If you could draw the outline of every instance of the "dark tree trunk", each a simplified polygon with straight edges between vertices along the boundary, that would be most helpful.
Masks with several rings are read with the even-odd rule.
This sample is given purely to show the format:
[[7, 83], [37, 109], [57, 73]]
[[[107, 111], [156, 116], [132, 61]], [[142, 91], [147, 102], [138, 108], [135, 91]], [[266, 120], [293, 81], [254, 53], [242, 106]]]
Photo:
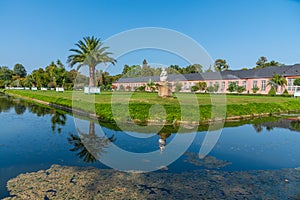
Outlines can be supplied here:
[[95, 87], [95, 67], [91, 66], [89, 68], [90, 77], [89, 82], [89, 87]]

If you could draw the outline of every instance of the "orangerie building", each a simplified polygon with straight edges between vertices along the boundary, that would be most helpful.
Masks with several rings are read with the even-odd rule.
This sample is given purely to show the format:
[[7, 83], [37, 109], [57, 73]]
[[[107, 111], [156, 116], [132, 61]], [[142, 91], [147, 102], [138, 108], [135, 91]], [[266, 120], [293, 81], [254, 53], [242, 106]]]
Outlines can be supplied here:
[[[287, 85], [282, 87], [278, 86], [277, 93], [281, 93], [286, 89], [288, 90], [289, 94], [293, 94], [298, 87], [294, 86], [294, 81], [296, 78], [300, 78], [300, 64], [296, 64], [277, 67], [279, 66], [260, 68], [262, 69], [236, 70], [230, 70], [219, 72], [210, 72], [187, 74], [170, 74], [167, 79], [168, 83], [172, 84], [172, 90], [174, 91], [179, 82], [181, 87], [180, 92], [191, 92], [191, 87], [196, 85], [200, 82], [206, 82], [207, 87], [213, 86], [218, 83], [219, 87], [217, 93], [229, 93], [228, 87], [231, 82], [236, 82], [237, 85], [245, 87], [244, 93], [253, 93], [252, 87], [258, 87], [258, 91], [255, 93], [267, 94], [271, 88], [271, 84], [268, 84], [270, 80], [274, 74], [279, 74], [287, 80]], [[134, 90], [140, 86], [146, 86], [149, 80], [159, 84], [160, 80], [160, 76], [147, 76], [149, 77], [126, 78], [120, 78], [117, 82], [113, 83], [114, 87], [118, 90], [122, 88], [126, 90]], [[146, 90], [150, 89], [146, 87]]]

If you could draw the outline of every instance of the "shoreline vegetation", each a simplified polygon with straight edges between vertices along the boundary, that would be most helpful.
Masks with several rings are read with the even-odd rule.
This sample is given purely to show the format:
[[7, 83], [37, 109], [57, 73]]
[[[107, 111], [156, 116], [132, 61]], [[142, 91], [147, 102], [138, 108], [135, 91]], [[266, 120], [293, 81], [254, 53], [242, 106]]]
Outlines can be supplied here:
[[[113, 92], [104, 92], [99, 95], [84, 95], [82, 91], [67, 91], [60, 93], [53, 91], [32, 91], [10, 90], [2, 90], [3, 93], [29, 101], [48, 106], [78, 115], [102, 122], [116, 123], [116, 120], [126, 123], [148, 124], [167, 125], [176, 125], [192, 123], [198, 123], [203, 125], [218, 121], [231, 122], [263, 117], [269, 117], [277, 114], [288, 113], [296, 113], [300, 111], [300, 101], [296, 98], [280, 96], [272, 96], [232, 95], [224, 95], [212, 94], [212, 101], [210, 94], [195, 94], [198, 101], [200, 117], [198, 122], [191, 118], [190, 121], [181, 121], [181, 105], [176, 97], [172, 99], [162, 99], [157, 97], [157, 93], [141, 92], [133, 93], [128, 106], [125, 101], [121, 102], [124, 98], [122, 94], [114, 98], [118, 103], [115, 105], [120, 112], [115, 117], [112, 111], [112, 98]], [[163, 113], [159, 111], [155, 114], [155, 120], [149, 118], [149, 113], [151, 106], [157, 104], [163, 106], [166, 114], [165, 119], [160, 119]], [[226, 117], [212, 119], [211, 116], [212, 109], [216, 109], [212, 102], [221, 101], [217, 103], [221, 112], [226, 112]], [[195, 97], [193, 94], [183, 94], [186, 102]], [[126, 110], [124, 109], [129, 109], [130, 117], [119, 118]], [[186, 108], [188, 112], [194, 112], [195, 105], [190, 108]], [[129, 93], [124, 92], [124, 95], [128, 95]]]

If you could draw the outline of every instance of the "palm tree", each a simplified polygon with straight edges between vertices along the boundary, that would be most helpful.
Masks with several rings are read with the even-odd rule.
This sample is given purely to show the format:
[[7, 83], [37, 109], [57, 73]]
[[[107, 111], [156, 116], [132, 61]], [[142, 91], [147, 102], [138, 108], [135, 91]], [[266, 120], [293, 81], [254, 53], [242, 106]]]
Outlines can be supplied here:
[[147, 86], [151, 91], [152, 92], [155, 90], [157, 85], [154, 83], [152, 79], [149, 79], [148, 84], [147, 82]]
[[222, 71], [227, 70], [229, 69], [229, 65], [227, 64], [226, 60], [222, 59], [217, 59], [214, 64], [215, 70], [216, 71]]
[[278, 74], [274, 74], [272, 78], [270, 80], [268, 84], [269, 85], [270, 85], [275, 88], [275, 89], [277, 93], [278, 87], [279, 85], [281, 88], [282, 91], [282, 87], [286, 85], [287, 84], [287, 80], [285, 78]]
[[76, 44], [75, 45], [80, 49], [71, 49], [69, 50], [76, 53], [74, 54], [69, 56], [67, 61], [71, 67], [72, 67], [77, 64], [78, 64], [77, 70], [83, 66], [86, 65], [89, 67], [89, 87], [95, 87], [95, 70], [96, 66], [100, 63], [104, 63], [105, 65], [108, 61], [114, 65], [116, 61], [116, 60], [109, 56], [113, 53], [105, 51], [110, 47], [102, 47], [103, 43], [98, 39], [93, 36], [91, 37], [85, 37]]

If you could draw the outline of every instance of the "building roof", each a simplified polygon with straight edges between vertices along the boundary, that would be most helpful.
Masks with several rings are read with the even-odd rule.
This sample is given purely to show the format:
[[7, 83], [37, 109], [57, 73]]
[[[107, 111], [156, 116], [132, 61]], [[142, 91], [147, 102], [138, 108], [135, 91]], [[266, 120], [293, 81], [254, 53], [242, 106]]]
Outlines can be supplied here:
[[[300, 76], [300, 64], [291, 65], [281, 66], [280, 67], [276, 66], [267, 67], [259, 69], [239, 70], [228, 70], [220, 72], [206, 72], [202, 73], [182, 74], [172, 74], [168, 75], [168, 81], [175, 81], [173, 82], [182, 81], [192, 81], [215, 80], [227, 80], [244, 79], [271, 78], [275, 74], [279, 74], [285, 77], [288, 76]], [[159, 76], [146, 76], [148, 77], [125, 78], [121, 78], [115, 83], [133, 83], [138, 82], [147, 83], [150, 79], [155, 82], [159, 82]]]

